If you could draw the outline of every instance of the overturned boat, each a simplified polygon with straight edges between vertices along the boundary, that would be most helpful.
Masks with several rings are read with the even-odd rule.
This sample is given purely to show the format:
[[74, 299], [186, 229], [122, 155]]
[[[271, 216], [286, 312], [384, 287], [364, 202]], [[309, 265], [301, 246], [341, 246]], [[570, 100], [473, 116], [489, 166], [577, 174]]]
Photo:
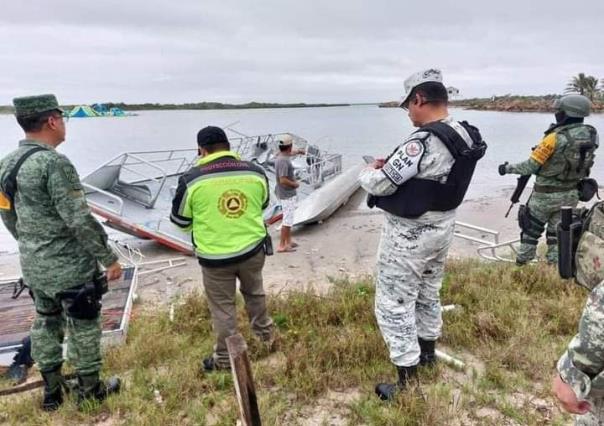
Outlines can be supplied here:
[[[140, 238], [151, 239], [181, 252], [192, 253], [193, 249], [190, 234], [173, 225], [169, 219], [171, 204], [180, 176], [196, 163], [197, 149], [182, 149], [176, 150], [126, 152], [108, 161], [82, 179], [89, 206], [93, 212], [105, 219], [107, 225]], [[292, 158], [296, 178], [300, 183], [298, 190], [299, 203], [295, 215], [294, 226], [324, 221], [349, 199], [359, 187], [358, 176], [364, 162], [343, 171], [341, 155], [328, 152], [291, 133], [286, 133], [293, 138], [295, 148], [303, 150], [304, 154]], [[273, 194], [276, 181], [274, 165], [278, 151], [277, 142], [285, 133], [248, 136], [229, 129], [235, 136], [229, 138], [233, 147], [243, 159], [257, 163], [266, 171], [270, 183], [271, 202], [265, 213], [265, 220], [268, 224], [278, 221], [281, 216], [281, 209]]]

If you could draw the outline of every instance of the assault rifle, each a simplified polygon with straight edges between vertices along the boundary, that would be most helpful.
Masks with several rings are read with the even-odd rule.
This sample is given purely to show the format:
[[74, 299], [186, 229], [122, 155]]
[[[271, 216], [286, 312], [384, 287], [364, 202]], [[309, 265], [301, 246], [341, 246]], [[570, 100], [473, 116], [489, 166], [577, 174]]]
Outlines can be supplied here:
[[519, 202], [520, 197], [526, 186], [531, 176], [532, 175], [522, 175], [517, 178], [517, 182], [516, 187], [512, 195], [510, 200], [511, 204], [508, 210], [505, 215], [505, 218], [507, 218], [512, 208], [515, 204]]
[[13, 299], [17, 299], [27, 286], [23, 280], [23, 278], [20, 278], [14, 282], [13, 285], [13, 293], [11, 297]]

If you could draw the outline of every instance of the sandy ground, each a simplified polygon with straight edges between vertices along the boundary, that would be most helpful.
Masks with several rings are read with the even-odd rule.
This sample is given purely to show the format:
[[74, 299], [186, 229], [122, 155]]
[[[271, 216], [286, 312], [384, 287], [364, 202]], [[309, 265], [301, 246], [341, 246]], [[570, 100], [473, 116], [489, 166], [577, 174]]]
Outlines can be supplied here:
[[[384, 215], [377, 209], [369, 210], [365, 204], [365, 193], [360, 189], [334, 216], [322, 223], [293, 229], [293, 237], [300, 244], [295, 253], [278, 253], [268, 258], [264, 269], [265, 287], [268, 293], [279, 294], [293, 290], [314, 289], [320, 292], [325, 291], [334, 279], [354, 279], [372, 274]], [[183, 257], [178, 253], [153, 242], [141, 240], [110, 230], [110, 236], [140, 251], [144, 257], [141, 261], [146, 262], [181, 257], [183, 266], [140, 276], [138, 294], [143, 300], [160, 302], [182, 293], [201, 288], [201, 275], [199, 265], [193, 257]], [[500, 242], [518, 238], [517, 224], [515, 220], [516, 207], [506, 220], [503, 215], [509, 206], [511, 188], [489, 197], [466, 200], [459, 209], [456, 220], [499, 231]], [[19, 270], [17, 254], [0, 256], [0, 279], [18, 276]], [[479, 245], [456, 237], [450, 251], [450, 256], [477, 256], [476, 249]], [[493, 240], [487, 233], [471, 231], [470, 235], [477, 238]], [[270, 229], [276, 248], [279, 236], [278, 224]], [[157, 264], [141, 268], [148, 271], [165, 265]], [[463, 232], [468, 231], [458, 227]]]
[[[284, 294], [290, 291], [311, 289], [320, 293], [328, 290], [334, 280], [348, 279], [352, 280], [373, 275], [376, 255], [382, 227], [383, 215], [380, 210], [367, 208], [365, 203], [366, 193], [360, 189], [351, 199], [330, 218], [322, 223], [293, 229], [293, 238], [300, 244], [295, 253], [277, 253], [267, 258], [264, 270], [265, 290], [271, 294]], [[189, 292], [202, 290], [200, 266], [194, 257], [186, 256], [153, 242], [139, 239], [108, 228], [110, 238], [121, 242], [141, 253], [143, 257], [135, 256], [138, 262], [150, 262], [166, 259], [176, 259], [181, 266], [153, 272], [153, 270], [167, 266], [166, 262], [141, 266], [139, 278], [136, 294], [143, 306], [168, 303]], [[518, 238], [516, 218], [517, 206], [513, 210], [508, 219], [504, 217], [512, 187], [490, 197], [466, 200], [458, 210], [457, 220], [499, 231], [501, 241]], [[18, 253], [0, 253], [0, 281], [20, 276]], [[479, 245], [456, 237], [449, 253], [450, 257], [460, 257], [477, 256], [476, 249]], [[278, 223], [269, 228], [276, 248], [279, 238]], [[485, 233], [470, 232], [473, 237], [494, 240]], [[10, 359], [5, 354], [0, 356], [0, 364], [10, 363]]]
[[[319, 292], [328, 290], [333, 279], [355, 279], [373, 274], [376, 255], [382, 227], [383, 215], [379, 210], [370, 210], [365, 205], [366, 194], [361, 190], [330, 219], [322, 223], [295, 229], [293, 235], [299, 246], [296, 252], [284, 254], [277, 253], [268, 258], [264, 269], [265, 287], [269, 294], [283, 294], [289, 291], [313, 289]], [[117, 239], [140, 252], [144, 257], [139, 261], [146, 262], [176, 258], [177, 262], [185, 265], [156, 272], [151, 270], [167, 264], [142, 265], [141, 272], [152, 272], [139, 275], [137, 295], [144, 306], [167, 303], [183, 294], [202, 289], [200, 268], [195, 258], [183, 256], [151, 241], [144, 241], [109, 229], [110, 238]], [[518, 238], [516, 218], [517, 206], [513, 210], [508, 219], [503, 217], [509, 206], [509, 197], [513, 187], [486, 197], [466, 200], [458, 210], [457, 221], [499, 231], [499, 241], [506, 241]], [[321, 404], [307, 408], [300, 413], [302, 424], [318, 424], [324, 422], [331, 424], [345, 424], [344, 408], [349, 401], [358, 397], [358, 389], [354, 389], [341, 393], [329, 391]], [[449, 253], [450, 257], [477, 257], [476, 249], [480, 244], [470, 242], [461, 238], [455, 238]], [[16, 254], [0, 256], [0, 279], [19, 275], [18, 258]], [[486, 409], [476, 414], [498, 423], [503, 417], [498, 411]], [[494, 240], [487, 232], [469, 232], [474, 238]], [[279, 234], [278, 225], [270, 228], [276, 248]], [[0, 364], [8, 364], [11, 360], [9, 354], [0, 355]], [[521, 394], [523, 400], [533, 400], [534, 396]], [[546, 400], [546, 408], [551, 411], [554, 404]], [[468, 379], [463, 375], [457, 374], [462, 377], [461, 382], [465, 383]], [[452, 369], [445, 377], [456, 374]], [[457, 390], [457, 401], [461, 396], [461, 391]], [[462, 424], [474, 424], [465, 420]], [[466, 232], [458, 226], [457, 231]]]
[[[320, 293], [328, 290], [333, 280], [359, 278], [373, 274], [382, 225], [383, 215], [379, 210], [369, 210], [365, 204], [365, 194], [361, 189], [333, 216], [322, 223], [293, 229], [293, 238], [300, 244], [295, 253], [276, 253], [268, 258], [264, 270], [265, 290], [272, 294], [283, 294], [291, 291], [312, 289]], [[202, 288], [200, 267], [193, 257], [181, 257], [186, 265], [140, 276], [138, 295], [146, 302], [166, 302], [176, 295]], [[466, 201], [458, 210], [458, 221], [500, 231], [500, 242], [518, 238], [517, 224], [514, 218], [516, 210], [505, 220], [504, 215], [509, 205], [507, 191], [493, 197]], [[144, 242], [127, 236], [126, 244], [139, 249], [145, 257], [142, 262], [178, 257], [179, 254], [152, 242]], [[450, 256], [475, 256], [478, 245], [456, 237], [450, 251]], [[279, 236], [278, 225], [269, 228], [276, 248]], [[471, 236], [494, 240], [485, 233], [471, 232]], [[163, 265], [151, 265], [142, 269], [158, 268]]]

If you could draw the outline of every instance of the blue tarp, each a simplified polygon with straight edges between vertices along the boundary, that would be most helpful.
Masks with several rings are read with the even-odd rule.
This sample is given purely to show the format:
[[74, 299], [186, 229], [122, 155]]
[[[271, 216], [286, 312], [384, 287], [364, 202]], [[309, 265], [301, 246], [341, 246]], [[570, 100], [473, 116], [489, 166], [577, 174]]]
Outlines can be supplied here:
[[103, 104], [96, 103], [92, 105], [92, 109], [96, 110], [95, 111], [101, 115], [105, 115], [109, 112], [107, 107]]

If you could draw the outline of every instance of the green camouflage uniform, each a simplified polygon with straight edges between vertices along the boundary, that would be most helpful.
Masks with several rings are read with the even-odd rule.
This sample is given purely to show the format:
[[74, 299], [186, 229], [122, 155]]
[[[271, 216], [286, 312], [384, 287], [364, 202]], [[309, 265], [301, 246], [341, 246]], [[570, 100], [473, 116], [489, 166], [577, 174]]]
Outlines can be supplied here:
[[578, 245], [575, 261], [577, 282], [589, 288], [593, 288], [584, 309], [579, 325], [579, 331], [569, 344], [567, 350], [560, 359], [557, 366], [559, 374], [563, 381], [572, 387], [579, 401], [585, 400], [589, 402], [592, 408], [590, 412], [584, 415], [576, 416], [576, 424], [588, 426], [597, 425], [604, 425], [604, 287], [602, 263], [604, 259], [604, 203], [600, 203], [594, 207], [594, 212], [589, 227], [584, 233]]
[[0, 160], [0, 179], [5, 178], [21, 155], [35, 147], [42, 147], [46, 149], [35, 153], [22, 164], [17, 176], [18, 189], [14, 201], [14, 210], [0, 210], [0, 215], [6, 227], [18, 242], [23, 278], [33, 292], [37, 314], [31, 329], [32, 345], [32, 355], [42, 372], [55, 371], [62, 363], [62, 344], [66, 327], [69, 335], [68, 348], [68, 358], [79, 374], [86, 375], [98, 372], [101, 366], [100, 342], [101, 334], [100, 317], [92, 320], [76, 319], [65, 315], [65, 307], [58, 296], [59, 292], [91, 281], [100, 263], [106, 267], [119, 260], [107, 244], [107, 236], [99, 222], [93, 218], [87, 205], [83, 189], [76, 171], [69, 159], [48, 145], [34, 140], [20, 141], [19, 148]]
[[588, 175], [593, 162], [593, 152], [587, 155], [583, 163], [582, 169], [578, 172], [569, 161], [569, 155], [574, 155], [576, 149], [572, 146], [582, 141], [593, 141], [597, 144], [597, 134], [595, 129], [591, 126], [580, 123], [557, 127], [553, 132], [546, 132], [546, 136], [534, 150], [530, 158], [524, 162], [506, 166], [506, 173], [525, 175], [536, 175], [535, 186], [527, 204], [531, 214], [531, 228], [521, 232], [521, 244], [517, 257], [518, 263], [526, 263], [535, 257], [538, 240], [547, 226], [546, 239], [548, 248], [546, 257], [548, 262], [556, 263], [558, 258], [556, 227], [560, 219], [560, 207], [565, 206], [576, 207], [579, 197], [577, 186], [579, 180]]

